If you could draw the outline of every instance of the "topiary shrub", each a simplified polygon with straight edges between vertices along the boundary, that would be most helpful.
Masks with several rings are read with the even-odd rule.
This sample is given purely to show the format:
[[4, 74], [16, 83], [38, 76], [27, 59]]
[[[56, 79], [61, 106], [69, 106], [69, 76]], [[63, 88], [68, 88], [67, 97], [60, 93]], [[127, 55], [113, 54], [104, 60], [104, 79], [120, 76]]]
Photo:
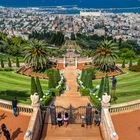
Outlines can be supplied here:
[[95, 105], [95, 106], [99, 106], [100, 102], [95, 96], [91, 94], [90, 97], [90, 99], [91, 103]]
[[50, 105], [48, 104], [50, 103], [52, 99], [52, 95], [50, 93], [49, 95], [42, 99], [41, 103], [46, 106], [46, 105]]
[[4, 62], [2, 58], [1, 61], [1, 68], [4, 68]]
[[84, 88], [80, 87], [80, 92], [82, 96], [89, 96], [90, 92], [90, 89], [88, 88], [82, 89]]
[[123, 59], [122, 64], [122, 68], [125, 68], [125, 59]]
[[59, 88], [52, 88], [52, 96], [60, 96], [62, 89], [61, 85]]
[[12, 67], [11, 61], [9, 57], [8, 58], [8, 67]]
[[133, 63], [131, 58], [130, 60], [129, 65], [129, 67], [132, 67]]
[[16, 67], [20, 67], [20, 65], [18, 57], [16, 57]]
[[34, 77], [31, 77], [31, 95], [33, 95], [36, 91], [37, 93], [37, 89], [35, 79]]
[[39, 77], [36, 77], [36, 85], [37, 93], [38, 93], [40, 98], [44, 97], [43, 96], [43, 92], [40, 82]]
[[137, 62], [137, 66], [140, 66], [140, 57]]

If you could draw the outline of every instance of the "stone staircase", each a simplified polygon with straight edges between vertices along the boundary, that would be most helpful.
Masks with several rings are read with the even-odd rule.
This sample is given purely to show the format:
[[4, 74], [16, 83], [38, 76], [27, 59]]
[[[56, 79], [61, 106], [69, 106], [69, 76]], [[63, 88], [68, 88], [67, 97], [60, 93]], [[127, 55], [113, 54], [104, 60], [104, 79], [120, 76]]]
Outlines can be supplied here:
[[[51, 124], [45, 124], [44, 127], [41, 140], [102, 140], [102, 139], [99, 127], [96, 127], [92, 126], [91, 128], [81, 127], [81, 124], [69, 124], [67, 128], [62, 126], [62, 127], [59, 128], [58, 126], [54, 127], [51, 127]], [[78, 91], [77, 90], [77, 84], [76, 75], [77, 77], [76, 69], [72, 66], [68, 66], [64, 71], [64, 75], [67, 81], [66, 80], [66, 84], [69, 88], [69, 90], [67, 90], [59, 97], [55, 97], [53, 101], [53, 103], [57, 106], [61, 106], [66, 108], [70, 106], [71, 105], [76, 108], [77, 107], [82, 106], [86, 106], [90, 101], [88, 96], [82, 97]], [[50, 123], [50, 117], [48, 120], [49, 120]]]
[[45, 136], [44, 138], [43, 136], [41, 140], [102, 140], [100, 132], [99, 127], [96, 127], [92, 126], [91, 128], [81, 127], [81, 124], [72, 124], [68, 125], [68, 127], [67, 128], [62, 126], [62, 127], [59, 128], [58, 126], [56, 127], [51, 127], [51, 126], [49, 123], [47, 127], [47, 125], [45, 126], [48, 131], [46, 132], [48, 133], [44, 133], [44, 137]]

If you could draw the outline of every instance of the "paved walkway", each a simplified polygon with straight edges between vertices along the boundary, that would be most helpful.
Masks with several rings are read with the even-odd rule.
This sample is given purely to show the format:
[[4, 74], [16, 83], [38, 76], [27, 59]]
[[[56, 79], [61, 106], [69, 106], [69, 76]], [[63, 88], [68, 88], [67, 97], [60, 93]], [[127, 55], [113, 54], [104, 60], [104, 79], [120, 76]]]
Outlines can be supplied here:
[[77, 82], [77, 71], [75, 67], [71, 66], [67, 67], [66, 67], [64, 71], [64, 76], [66, 79], [66, 86], [68, 86], [68, 90], [65, 91], [60, 97], [56, 97], [55, 101], [54, 99], [54, 104], [57, 106], [61, 106], [66, 107], [70, 106], [70, 104], [75, 107], [84, 106], [86, 106], [90, 101], [89, 102], [89, 97], [84, 97], [80, 96], [80, 94], [77, 90], [78, 85]]
[[119, 136], [119, 140], [140, 140], [140, 110], [136, 110], [138, 111], [135, 111], [127, 113], [120, 114], [116, 115], [112, 115], [112, 118], [115, 129]]
[[[52, 128], [50, 124], [49, 125], [45, 124], [47, 125], [44, 125], [44, 128], [41, 140], [78, 140], [102, 140], [99, 127], [96, 127], [92, 126], [92, 128], [87, 128], [85, 127], [83, 128], [82, 129], [80, 124], [70, 124], [67, 128], [63, 127], [59, 128], [60, 127]], [[64, 69], [64, 75], [67, 81], [66, 84], [69, 88], [69, 90], [65, 91], [60, 97], [56, 97], [54, 101], [54, 104], [57, 106], [61, 106], [66, 107], [70, 106], [70, 104], [75, 107], [84, 106], [85, 106], [90, 102], [88, 97], [81, 97], [79, 92], [77, 92], [77, 72], [76, 68], [72, 66], [70, 66]]]
[[[15, 117], [13, 115], [12, 111], [6, 110], [0, 108], [0, 128], [3, 122], [4, 123], [5, 123], [7, 127], [10, 132], [12, 139], [13, 140], [23, 140], [23, 138], [28, 126], [30, 118], [30, 116], [26, 114], [20, 114], [19, 116]], [[0, 140], [6, 140], [6, 138], [2, 135], [4, 134], [0, 134]]]

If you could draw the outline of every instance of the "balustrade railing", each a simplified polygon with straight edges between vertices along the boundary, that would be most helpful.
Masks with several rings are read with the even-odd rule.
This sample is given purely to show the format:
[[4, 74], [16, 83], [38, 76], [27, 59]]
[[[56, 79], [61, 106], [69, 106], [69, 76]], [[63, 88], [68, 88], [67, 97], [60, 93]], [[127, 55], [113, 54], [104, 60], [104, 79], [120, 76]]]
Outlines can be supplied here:
[[137, 101], [133, 101], [125, 103], [114, 105], [111, 106], [109, 110], [110, 113], [113, 113], [126, 112], [135, 110], [140, 109], [140, 100], [135, 100]]
[[[27, 105], [19, 103], [18, 106], [18, 112], [31, 113], [33, 112], [33, 108], [29, 105]], [[0, 108], [2, 108], [12, 110], [12, 102], [8, 101], [7, 101], [0, 99]]]

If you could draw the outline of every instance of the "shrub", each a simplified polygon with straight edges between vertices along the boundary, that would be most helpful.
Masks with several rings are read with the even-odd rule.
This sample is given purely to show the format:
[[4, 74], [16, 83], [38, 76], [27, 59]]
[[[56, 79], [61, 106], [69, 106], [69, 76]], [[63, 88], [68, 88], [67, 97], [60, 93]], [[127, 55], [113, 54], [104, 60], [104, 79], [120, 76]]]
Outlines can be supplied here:
[[80, 87], [80, 92], [82, 96], [89, 96], [90, 92], [90, 89], [88, 88], [82, 89], [84, 88]]
[[61, 85], [59, 88], [52, 88], [52, 95], [55, 96], [60, 96], [62, 89]]
[[16, 67], [20, 67], [20, 65], [18, 57], [16, 57]]
[[11, 68], [0, 68], [0, 71], [13, 71], [13, 69]]
[[4, 68], [4, 63], [2, 58], [1, 61], [1, 68]]
[[8, 58], [8, 67], [12, 67], [11, 61], [9, 57]]
[[125, 59], [123, 59], [122, 64], [122, 68], [125, 68]]
[[36, 91], [37, 93], [37, 86], [36, 88], [35, 78], [33, 77], [31, 77], [31, 95], [33, 95]]
[[135, 66], [130, 67], [129, 70], [137, 72], [140, 72], [140, 66], [135, 65]]
[[102, 96], [104, 92], [104, 76], [101, 80], [100, 87], [98, 93], [98, 97], [101, 98], [102, 98]]
[[139, 57], [137, 64], [137, 66], [140, 66], [140, 59]]
[[52, 96], [50, 93], [49, 95], [44, 98], [43, 97], [42, 103], [43, 105], [47, 105], [51, 102]]
[[91, 103], [95, 105], [95, 106], [99, 106], [100, 102], [94, 95], [90, 95], [90, 99]]
[[129, 67], [132, 67], [133, 63], [131, 58], [130, 60], [129, 65]]
[[49, 78], [49, 88], [55, 88], [58, 84], [58, 83], [60, 80], [60, 74], [59, 70], [53, 69], [48, 69], [47, 72], [47, 74]]
[[43, 92], [42, 89], [39, 78], [40, 77], [36, 77], [36, 83], [37, 93], [38, 93], [40, 98], [44, 97], [43, 96]]

